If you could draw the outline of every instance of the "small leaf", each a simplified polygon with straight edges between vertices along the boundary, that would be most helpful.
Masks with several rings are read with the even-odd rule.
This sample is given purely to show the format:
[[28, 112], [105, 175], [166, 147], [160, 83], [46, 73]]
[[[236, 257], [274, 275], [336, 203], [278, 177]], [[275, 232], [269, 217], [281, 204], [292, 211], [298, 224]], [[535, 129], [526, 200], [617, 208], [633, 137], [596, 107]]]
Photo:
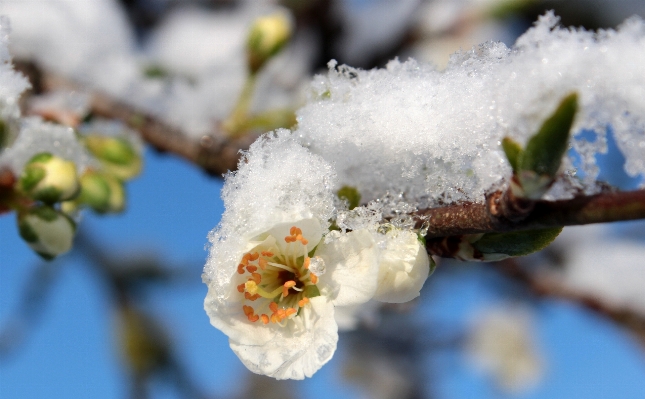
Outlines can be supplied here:
[[554, 179], [567, 149], [570, 132], [577, 109], [577, 93], [572, 93], [563, 99], [556, 110], [543, 124], [538, 133], [529, 140], [525, 149], [520, 155], [518, 161], [519, 170], [526, 171], [531, 171], [539, 175], [546, 175]]
[[484, 234], [482, 238], [472, 244], [474, 248], [484, 254], [503, 254], [511, 256], [523, 256], [541, 250], [550, 244], [561, 232], [562, 227], [554, 228], [535, 230], [506, 233], [492, 233]]
[[336, 193], [340, 199], [346, 199], [348, 202], [349, 211], [353, 209], [360, 205], [361, 196], [357, 189], [353, 187], [349, 186], [344, 186]]
[[426, 238], [425, 236], [418, 233], [417, 234], [417, 240], [422, 244], [425, 249], [426, 246]]
[[432, 275], [436, 269], [437, 265], [432, 256], [428, 256], [429, 260], [429, 272], [428, 276]]
[[521, 145], [509, 137], [505, 137], [502, 141], [502, 147], [514, 173], [517, 174], [519, 166], [518, 164], [520, 155], [521, 155], [522, 151]]
[[315, 285], [308, 285], [304, 287], [303, 293], [305, 297], [312, 298], [317, 297], [321, 295], [319, 290], [317, 286]]
[[46, 171], [41, 165], [27, 164], [24, 169], [22, 174], [20, 178], [20, 185], [21, 189], [25, 192], [29, 192], [34, 189], [39, 182], [46, 176]]

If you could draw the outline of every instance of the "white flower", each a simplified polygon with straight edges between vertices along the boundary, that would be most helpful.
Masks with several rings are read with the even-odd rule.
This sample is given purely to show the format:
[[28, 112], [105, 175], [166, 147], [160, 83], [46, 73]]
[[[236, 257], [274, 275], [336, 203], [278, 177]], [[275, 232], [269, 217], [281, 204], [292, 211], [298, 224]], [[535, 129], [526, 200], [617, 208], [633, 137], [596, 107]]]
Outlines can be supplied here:
[[371, 233], [366, 230], [354, 231], [324, 243], [322, 226], [315, 217], [288, 223], [277, 224], [269, 230], [250, 239], [234, 264], [215, 264], [219, 277], [224, 273], [230, 284], [224, 285], [209, 281], [209, 291], [205, 301], [205, 308], [213, 325], [229, 336], [231, 348], [251, 371], [280, 379], [301, 379], [311, 376], [334, 355], [338, 338], [338, 327], [334, 319], [334, 307], [355, 305], [367, 302], [374, 294], [377, 285], [378, 267], [376, 246]]
[[496, 379], [497, 384], [506, 392], [516, 394], [522, 393], [536, 385], [544, 375], [544, 362], [539, 356], [539, 352], [532, 331], [532, 325], [531, 314], [527, 308], [505, 306], [487, 310], [482, 314], [467, 336], [466, 349], [474, 364]]
[[424, 246], [414, 232], [393, 228], [385, 234], [378, 234], [378, 239], [381, 243], [381, 250], [379, 256], [378, 286], [374, 297], [377, 301], [393, 303], [401, 303], [409, 301], [419, 296], [420, 290], [428, 276], [434, 269], [434, 262], [430, 259]]

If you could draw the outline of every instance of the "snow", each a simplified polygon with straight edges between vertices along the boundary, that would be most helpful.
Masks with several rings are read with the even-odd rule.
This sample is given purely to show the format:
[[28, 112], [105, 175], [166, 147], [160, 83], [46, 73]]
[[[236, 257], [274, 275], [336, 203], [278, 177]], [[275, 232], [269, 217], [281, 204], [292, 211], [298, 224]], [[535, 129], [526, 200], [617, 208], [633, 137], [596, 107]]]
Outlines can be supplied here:
[[[461, 201], [482, 201], [486, 192], [510, 176], [510, 169], [500, 146], [501, 139], [507, 135], [524, 144], [556, 107], [560, 100], [573, 91], [579, 94], [580, 108], [573, 131], [592, 130], [598, 137], [593, 143], [576, 136], [572, 147], [585, 155], [580, 166], [585, 173], [585, 180], [573, 182], [594, 193], [597, 173], [593, 154], [606, 152], [604, 143], [607, 127], [611, 125], [627, 162], [626, 169], [631, 176], [645, 173], [645, 76], [641, 73], [645, 60], [645, 23], [636, 17], [628, 20], [616, 30], [592, 32], [557, 27], [558, 18], [548, 12], [510, 48], [501, 43], [485, 43], [469, 51], [454, 54], [446, 70], [442, 72], [413, 60], [404, 61], [393, 60], [383, 69], [364, 71], [330, 62], [330, 73], [313, 78], [308, 103], [298, 111], [298, 127], [294, 132], [305, 146], [331, 163], [338, 174], [338, 184], [355, 186], [367, 201], [377, 199], [389, 192], [401, 194], [411, 202], [425, 207]], [[561, 184], [553, 189], [548, 198], [567, 198], [573, 191]], [[571, 169], [572, 159], [564, 162]]]

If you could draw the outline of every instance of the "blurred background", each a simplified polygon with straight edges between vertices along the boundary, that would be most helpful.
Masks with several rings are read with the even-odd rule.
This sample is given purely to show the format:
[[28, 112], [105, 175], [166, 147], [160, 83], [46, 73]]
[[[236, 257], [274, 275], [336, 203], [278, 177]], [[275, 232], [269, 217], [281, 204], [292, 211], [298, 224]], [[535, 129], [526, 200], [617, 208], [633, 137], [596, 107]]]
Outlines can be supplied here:
[[[306, 381], [277, 381], [249, 373], [229, 348], [226, 336], [211, 326], [202, 306], [206, 288], [199, 278], [206, 256], [207, 233], [218, 224], [223, 208], [219, 194], [223, 180], [179, 158], [147, 148], [143, 174], [128, 184], [127, 211], [118, 215], [83, 214], [73, 251], [48, 264], [36, 256], [16, 233], [15, 214], [0, 214], [0, 398], [397, 398], [573, 398], [645, 398], [645, 222], [567, 228], [551, 247], [530, 257], [492, 264], [474, 264], [442, 260], [417, 300], [405, 305], [366, 305], [356, 329], [340, 334], [339, 348], [331, 362]], [[643, 0], [304, 0], [262, 1], [206, 0], [0, 0], [0, 13], [12, 18], [11, 50], [17, 59], [29, 60], [111, 94], [177, 124], [185, 124], [187, 136], [200, 138], [214, 120], [229, 113], [244, 80], [243, 46], [252, 18], [280, 6], [291, 11], [296, 32], [286, 49], [262, 71], [254, 101], [257, 112], [276, 107], [297, 108], [305, 98], [306, 84], [315, 73], [324, 73], [329, 59], [361, 68], [381, 67], [392, 58], [413, 57], [443, 68], [452, 53], [492, 39], [510, 45], [545, 11], [554, 8], [563, 25], [596, 29], [613, 28], [632, 15], [645, 16]], [[602, 180], [622, 189], [633, 189], [643, 183], [622, 171], [624, 160], [610, 139], [607, 154], [597, 158]], [[144, 81], [135, 96], [127, 72], [134, 68]]]

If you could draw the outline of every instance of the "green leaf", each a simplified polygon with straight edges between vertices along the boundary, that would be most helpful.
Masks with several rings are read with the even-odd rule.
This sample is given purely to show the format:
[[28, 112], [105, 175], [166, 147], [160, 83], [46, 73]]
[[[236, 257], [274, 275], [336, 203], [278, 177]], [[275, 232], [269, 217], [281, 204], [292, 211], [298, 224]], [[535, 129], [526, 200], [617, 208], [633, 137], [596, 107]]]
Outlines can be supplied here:
[[432, 275], [436, 269], [437, 265], [432, 256], [429, 256], [429, 272], [428, 276]]
[[0, 150], [7, 146], [9, 139], [9, 129], [7, 124], [4, 120], [0, 119]]
[[519, 166], [519, 158], [522, 152], [521, 145], [509, 137], [505, 137], [502, 141], [502, 147], [514, 173], [517, 174]]
[[47, 152], [42, 152], [35, 155], [29, 160], [27, 164], [30, 164], [38, 162], [44, 162], [48, 161], [54, 157], [51, 153]]
[[311, 298], [317, 297], [321, 295], [319, 290], [317, 286], [315, 285], [306, 285], [303, 291], [304, 296]]
[[336, 193], [340, 199], [344, 199], [348, 201], [349, 209], [350, 211], [360, 205], [361, 196], [357, 189], [353, 187], [349, 186], [344, 186]]
[[39, 239], [37, 234], [34, 230], [29, 223], [27, 223], [25, 219], [21, 217], [18, 222], [18, 227], [20, 236], [28, 243], [36, 243]]
[[20, 186], [22, 190], [26, 193], [31, 192], [41, 180], [45, 177], [46, 173], [45, 169], [41, 165], [35, 164], [27, 164], [24, 169], [22, 174], [20, 178]]
[[426, 246], [426, 238], [425, 236], [418, 233], [417, 234], [417, 240], [422, 244], [425, 249]]
[[46, 187], [40, 190], [39, 190], [31, 196], [36, 200], [44, 202], [48, 204], [53, 204], [61, 200], [62, 195], [63, 197], [62, 191], [55, 187]]
[[43, 205], [31, 209], [30, 214], [34, 215], [40, 219], [47, 222], [53, 222], [58, 218], [60, 214], [52, 207], [47, 205]]
[[484, 254], [503, 254], [511, 256], [520, 256], [527, 255], [542, 249], [549, 245], [561, 232], [562, 227], [554, 228], [535, 230], [506, 233], [492, 233], [484, 234], [481, 239], [471, 244], [474, 248]]
[[577, 93], [572, 93], [563, 99], [556, 110], [543, 124], [538, 133], [529, 140], [525, 149], [519, 156], [518, 161], [519, 170], [524, 171], [531, 171], [538, 175], [546, 175], [553, 179], [556, 175], [561, 163], [563, 157], [567, 149], [570, 132], [578, 106], [577, 105]]

